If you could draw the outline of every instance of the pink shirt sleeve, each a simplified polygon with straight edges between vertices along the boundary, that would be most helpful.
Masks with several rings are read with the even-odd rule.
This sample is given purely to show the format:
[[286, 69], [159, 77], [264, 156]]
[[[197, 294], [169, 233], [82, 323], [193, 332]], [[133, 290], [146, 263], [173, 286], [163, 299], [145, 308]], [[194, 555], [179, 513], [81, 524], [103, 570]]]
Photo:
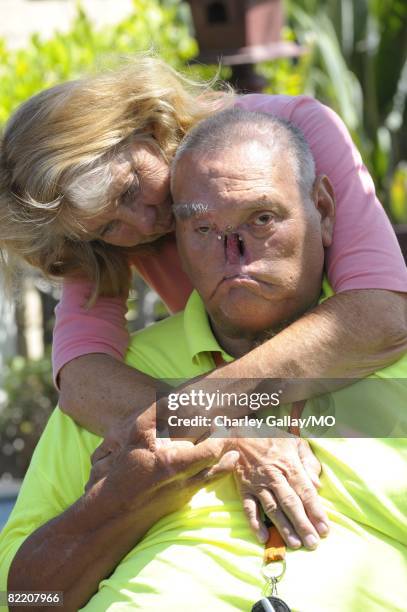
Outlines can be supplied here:
[[54, 378], [55, 382], [62, 366], [75, 358], [85, 354], [94, 353], [104, 353], [120, 360], [122, 359], [128, 344], [128, 335], [125, 318], [126, 310], [126, 300], [121, 298], [100, 298], [91, 309], [86, 309], [86, 303], [91, 291], [91, 283], [85, 280], [64, 280], [61, 299], [55, 310], [55, 323], [53, 335], [52, 358]]
[[407, 269], [396, 236], [384, 210], [376, 196], [373, 182], [344, 124], [335, 112], [314, 99], [306, 96], [271, 96], [259, 94], [243, 96], [236, 104], [248, 110], [270, 113], [292, 122], [302, 131], [312, 151], [316, 164], [317, 174], [326, 174], [332, 183], [336, 199], [336, 218], [332, 245], [326, 252], [326, 264], [329, 280], [335, 292], [357, 289], [383, 289], [407, 292]]
[[[55, 310], [56, 319], [54, 328], [52, 354], [54, 379], [56, 383], [58, 374], [63, 365], [84, 354], [97, 353], [107, 354], [119, 360], [123, 359], [129, 339], [125, 318], [126, 308], [126, 299], [100, 297], [91, 309], [86, 309], [86, 302], [91, 292], [91, 283], [85, 280], [64, 280], [61, 299]], [[171, 312], [176, 312], [183, 309], [192, 290], [190, 282], [182, 268], [176, 247], [175, 236], [171, 235], [158, 247], [151, 250], [148, 254], [134, 256], [131, 262], [143, 278], [160, 296]]]

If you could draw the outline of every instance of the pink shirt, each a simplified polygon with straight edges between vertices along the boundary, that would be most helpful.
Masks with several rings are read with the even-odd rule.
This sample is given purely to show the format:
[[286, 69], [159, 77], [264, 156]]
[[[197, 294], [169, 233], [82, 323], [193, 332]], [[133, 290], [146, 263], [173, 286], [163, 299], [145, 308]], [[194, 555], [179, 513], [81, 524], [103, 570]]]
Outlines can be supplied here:
[[[332, 183], [336, 198], [336, 219], [332, 246], [326, 251], [326, 264], [329, 280], [335, 292], [357, 289], [383, 289], [407, 292], [407, 270], [394, 232], [381, 204], [377, 201], [373, 182], [341, 119], [330, 109], [312, 98], [305, 96], [292, 97], [251, 94], [238, 99], [237, 105], [248, 110], [266, 112], [291, 121], [302, 131], [308, 142], [316, 163], [317, 174], [326, 174]], [[64, 364], [81, 355], [92, 353], [105, 353], [122, 360], [128, 343], [128, 335], [124, 317], [126, 309], [125, 299], [100, 297], [94, 307], [87, 311], [83, 306], [90, 292], [90, 282], [66, 280], [63, 286], [62, 298], [56, 309], [53, 350], [53, 365], [55, 377]], [[183, 308], [192, 288], [182, 269], [174, 240], [170, 239], [157, 253], [137, 258], [132, 262], [151, 287], [155, 289], [173, 313]]]

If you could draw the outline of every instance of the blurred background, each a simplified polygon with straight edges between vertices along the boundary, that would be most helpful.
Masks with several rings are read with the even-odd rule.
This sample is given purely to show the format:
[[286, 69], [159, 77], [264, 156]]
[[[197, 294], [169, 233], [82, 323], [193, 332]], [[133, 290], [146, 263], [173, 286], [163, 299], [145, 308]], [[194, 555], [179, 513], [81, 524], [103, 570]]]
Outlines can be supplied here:
[[[111, 66], [135, 52], [153, 50], [177, 69], [185, 70], [193, 77], [209, 79], [217, 73], [219, 56], [223, 56], [221, 78], [232, 82], [241, 89], [293, 95], [306, 93], [314, 96], [337, 111], [347, 125], [374, 179], [379, 197], [394, 224], [407, 224], [407, 3], [403, 0], [228, 0], [214, 2], [203, 0], [81, 0], [0, 0], [0, 129], [14, 109], [29, 96], [47, 87], [96, 69]], [[58, 401], [52, 382], [50, 360], [54, 308], [59, 295], [59, 286], [46, 281], [33, 270], [22, 270], [19, 276], [15, 303], [7, 302], [0, 280], [0, 527], [8, 514], [36, 443], [50, 412]], [[129, 328], [134, 330], [165, 316], [165, 308], [140, 279], [135, 279], [129, 301]], [[270, 5], [272, 26], [268, 32], [249, 15], [257, 5]], [[233, 17], [238, 21], [226, 37], [223, 32]], [[216, 32], [220, 33], [223, 49], [216, 40]]]

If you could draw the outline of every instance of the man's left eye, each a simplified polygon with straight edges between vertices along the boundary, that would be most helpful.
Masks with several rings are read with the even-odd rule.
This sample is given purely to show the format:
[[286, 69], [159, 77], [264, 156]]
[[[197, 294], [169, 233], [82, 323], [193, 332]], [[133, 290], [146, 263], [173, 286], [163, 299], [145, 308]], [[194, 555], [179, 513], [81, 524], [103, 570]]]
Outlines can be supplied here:
[[263, 213], [259, 215], [253, 220], [254, 225], [259, 226], [263, 226], [268, 224], [273, 219], [273, 215], [270, 213]]
[[204, 225], [206, 226], [200, 226], [196, 228], [196, 231], [201, 234], [207, 234], [210, 232], [211, 228], [209, 225]]

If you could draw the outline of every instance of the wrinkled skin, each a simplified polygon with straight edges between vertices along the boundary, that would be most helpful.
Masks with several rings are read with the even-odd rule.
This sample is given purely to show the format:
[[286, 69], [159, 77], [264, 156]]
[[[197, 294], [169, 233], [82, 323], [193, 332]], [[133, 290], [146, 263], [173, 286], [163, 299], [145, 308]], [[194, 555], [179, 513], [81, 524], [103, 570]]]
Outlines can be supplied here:
[[[334, 207], [330, 184], [326, 177], [318, 177], [311, 194], [303, 195], [288, 158], [281, 154], [276, 164], [268, 147], [260, 142], [253, 141], [237, 144], [218, 154], [187, 153], [179, 162], [173, 181], [173, 194], [176, 210], [198, 202], [206, 212], [191, 215], [188, 219], [177, 219], [177, 243], [185, 269], [204, 302], [215, 332], [226, 349], [234, 339], [259, 340], [264, 331], [277, 332], [315, 305], [320, 293], [324, 256], [324, 247], [329, 246], [332, 238]], [[241, 351], [246, 352], [250, 345], [242, 345]]]
[[146, 143], [134, 141], [112, 162], [110, 167], [112, 178], [107, 198], [108, 204], [105, 210], [83, 223], [86, 230], [105, 242], [117, 246], [130, 247], [153, 242], [174, 229], [169, 182], [169, 168], [167, 162], [151, 146]]

